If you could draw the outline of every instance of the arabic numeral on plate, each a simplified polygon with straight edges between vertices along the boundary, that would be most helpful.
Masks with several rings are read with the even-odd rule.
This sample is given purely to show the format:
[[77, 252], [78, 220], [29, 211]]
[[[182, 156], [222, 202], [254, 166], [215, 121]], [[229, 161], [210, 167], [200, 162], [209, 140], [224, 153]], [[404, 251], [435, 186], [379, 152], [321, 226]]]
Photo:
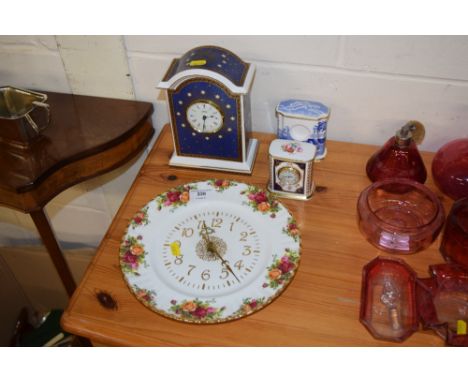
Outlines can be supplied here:
[[197, 267], [194, 265], [188, 265], [189, 271], [188, 269], [187, 275], [190, 276], [191, 272]]
[[221, 224], [223, 223], [223, 219], [221, 218], [213, 218], [212, 221], [211, 227], [216, 228], [221, 228]]
[[187, 237], [187, 238], [192, 236], [194, 232], [193, 228], [183, 228], [182, 233], [182, 237]]
[[178, 255], [174, 261], [174, 264], [177, 265], [181, 265], [183, 262], [183, 257], [181, 254], [179, 257]]
[[201, 276], [202, 280], [206, 281], [210, 279], [211, 275], [210, 277], [210, 271], [211, 270], [208, 269], [204, 270], [201, 274]]
[[223, 268], [221, 274], [219, 278], [221, 279], [225, 279], [229, 276], [229, 272], [227, 268]]
[[240, 239], [239, 241], [243, 241], [243, 242], [247, 241], [247, 239], [248, 233], [244, 231], [240, 233], [241, 238]]

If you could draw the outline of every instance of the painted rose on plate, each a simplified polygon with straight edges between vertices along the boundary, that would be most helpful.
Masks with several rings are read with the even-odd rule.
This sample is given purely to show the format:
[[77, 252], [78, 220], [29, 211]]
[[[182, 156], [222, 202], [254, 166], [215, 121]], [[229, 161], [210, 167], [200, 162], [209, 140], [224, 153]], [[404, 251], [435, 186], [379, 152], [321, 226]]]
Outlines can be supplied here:
[[291, 217], [291, 218], [288, 219], [288, 223], [286, 227], [283, 228], [283, 233], [284, 233], [294, 239], [295, 243], [296, 242], [299, 240], [300, 234], [299, 236], [299, 231], [297, 223], [295, 219]]
[[251, 313], [256, 310], [261, 308], [265, 302], [265, 298], [264, 297], [256, 299], [254, 298], [245, 298], [241, 306], [234, 314], [235, 315], [246, 315]]
[[192, 300], [184, 300], [179, 303], [175, 300], [172, 300], [170, 310], [174, 313], [181, 318], [188, 320], [199, 321], [211, 321], [221, 317], [225, 307], [218, 308], [211, 305], [212, 301], [206, 301], [204, 302], [198, 299]]
[[131, 220], [129, 225], [133, 228], [144, 225], [147, 225], [149, 221], [148, 220], [148, 206], [146, 206], [135, 214]]
[[216, 191], [221, 192], [222, 192], [227, 189], [234, 186], [238, 186], [236, 182], [224, 179], [210, 179], [212, 180], [208, 180], [208, 184], [215, 188]]
[[190, 185], [185, 185], [179, 186], [168, 191], [160, 195], [155, 199], [157, 204], [157, 210], [160, 210], [165, 207], [171, 207], [171, 211], [175, 211], [176, 208], [187, 205], [190, 199], [190, 190], [196, 189], [196, 185], [188, 184]]
[[285, 249], [284, 255], [280, 258], [276, 258], [274, 262], [267, 269], [267, 281], [263, 285], [264, 288], [269, 287], [275, 289], [282, 285], [286, 283], [291, 279], [294, 274], [294, 272], [298, 265], [299, 260], [299, 256], [298, 252], [289, 249]]
[[146, 253], [144, 245], [142, 242], [142, 235], [135, 236], [128, 236], [122, 241], [119, 252], [121, 269], [124, 273], [128, 273], [139, 276], [138, 270], [140, 266], [147, 266], [145, 259]]
[[156, 296], [156, 292], [152, 290], [147, 289], [138, 287], [136, 284], [133, 284], [133, 291], [136, 297], [146, 306], [154, 308], [156, 305], [155, 300]]
[[278, 211], [279, 211], [280, 207], [279, 203], [276, 200], [270, 193], [255, 186], [248, 186], [248, 190], [241, 191], [241, 194], [246, 194], [248, 201], [243, 203], [253, 207], [254, 211], [258, 211], [264, 214], [268, 214], [269, 212], [271, 218], [275, 218]]

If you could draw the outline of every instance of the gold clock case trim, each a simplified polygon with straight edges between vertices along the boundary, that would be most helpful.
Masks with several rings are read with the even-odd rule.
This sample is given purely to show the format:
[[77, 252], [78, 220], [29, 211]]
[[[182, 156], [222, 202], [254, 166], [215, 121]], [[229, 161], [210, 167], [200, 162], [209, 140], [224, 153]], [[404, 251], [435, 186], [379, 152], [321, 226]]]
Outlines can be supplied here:
[[[226, 161], [239, 162], [243, 162], [242, 153], [242, 130], [240, 110], [241, 108], [240, 95], [231, 94], [230, 90], [221, 83], [206, 77], [197, 77], [199, 78], [194, 78], [183, 81], [174, 89], [168, 89], [167, 91], [171, 121], [171, 128], [176, 152], [179, 157], [189, 157], [212, 159], [217, 159]], [[195, 82], [200, 82], [202, 81], [207, 82], [219, 87], [224, 91], [232, 98], [236, 101], [237, 136], [238, 148], [236, 158], [229, 158], [211, 155], [191, 154], [182, 153], [180, 149], [180, 144], [177, 129], [176, 118], [173, 101], [173, 95], [181, 91], [187, 84]], [[220, 130], [216, 132], [224, 131], [225, 127], [224, 123], [225, 119], [224, 113], [223, 115], [223, 124]], [[201, 135], [206, 133], [197, 133]], [[197, 99], [196, 101], [201, 99]]]
[[[121, 251], [121, 260], [130, 246], [127, 237], [138, 237], [141, 245], [146, 249], [148, 266], [139, 269], [139, 276], [122, 268], [123, 276], [130, 290], [145, 307], [167, 318], [193, 324], [215, 324], [240, 319], [260, 310], [278, 298], [295, 277], [300, 263], [301, 245], [299, 235], [294, 239], [285, 232], [293, 217], [287, 208], [279, 202], [274, 201], [268, 192], [257, 187], [235, 181], [223, 179], [211, 179], [178, 186], [156, 197], [135, 214], [136, 218], [132, 219], [122, 240], [125, 251]], [[173, 231], [182, 232], [182, 224], [195, 224], [194, 218], [201, 218], [202, 213], [217, 217], [222, 216], [226, 219], [220, 224], [227, 224], [216, 233], [222, 236], [228, 242], [228, 252], [225, 257], [234, 264], [235, 256], [242, 256], [235, 250], [230, 253], [233, 237], [225, 234], [232, 228], [229, 216], [237, 217], [236, 223], [241, 219], [258, 237], [259, 242], [268, 242], [275, 236], [274, 242], [259, 248], [259, 266], [244, 273], [252, 276], [236, 286], [233, 278], [231, 289], [220, 293], [215, 287], [216, 292], [198, 292], [189, 294], [173, 287], [180, 287], [180, 282], [165, 284], [160, 280], [155, 284], [151, 284], [164, 274], [162, 268], [154, 267], [164, 261], [158, 245], [154, 240], [146, 241], [146, 237], [155, 237], [156, 242], [163, 243], [165, 239], [163, 225], [169, 226], [177, 222]], [[212, 196], [209, 201], [202, 201], [187, 199], [187, 194], [190, 190], [205, 191]], [[266, 199], [275, 205], [274, 214], [265, 213], [261, 206]], [[143, 219], [140, 211], [147, 211], [147, 218]], [[182, 252], [190, 242], [182, 242]], [[207, 210], [206, 206], [214, 206], [212, 211]], [[180, 309], [185, 309], [185, 317], [181, 314]], [[187, 263], [195, 261], [189, 256]], [[136, 255], [139, 248], [134, 248]], [[239, 229], [245, 227], [240, 224]], [[197, 314], [204, 316], [197, 318]]]
[[[309, 196], [301, 195], [303, 194], [298, 194], [296, 195], [291, 193], [274, 190], [268, 185], [267, 190], [274, 195], [279, 198], [284, 198], [296, 200], [309, 200], [313, 197], [314, 193], [313, 191]], [[314, 192], [315, 187], [311, 188]]]

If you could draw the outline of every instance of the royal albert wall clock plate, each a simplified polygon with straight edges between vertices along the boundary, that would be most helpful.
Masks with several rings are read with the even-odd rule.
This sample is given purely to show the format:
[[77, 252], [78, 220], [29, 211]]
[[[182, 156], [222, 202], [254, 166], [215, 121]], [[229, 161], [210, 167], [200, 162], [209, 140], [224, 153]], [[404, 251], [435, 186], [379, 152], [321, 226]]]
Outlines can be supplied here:
[[215, 323], [229, 321], [243, 317], [262, 308], [274, 300], [288, 285], [297, 271], [300, 258], [300, 237], [295, 220], [288, 210], [268, 193], [254, 186], [234, 181], [213, 179], [179, 186], [159, 195], [151, 201], [132, 218], [120, 247], [120, 264], [125, 280], [137, 299], [147, 307], [164, 316], [177, 320], [194, 323]]

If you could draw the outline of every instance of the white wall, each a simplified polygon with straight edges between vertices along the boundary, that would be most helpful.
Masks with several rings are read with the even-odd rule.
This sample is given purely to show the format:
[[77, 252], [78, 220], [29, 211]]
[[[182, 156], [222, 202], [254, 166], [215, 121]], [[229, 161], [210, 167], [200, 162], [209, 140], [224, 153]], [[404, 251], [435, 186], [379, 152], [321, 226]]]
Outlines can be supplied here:
[[[158, 131], [168, 120], [164, 99], [156, 87], [173, 58], [198, 45], [213, 44], [228, 48], [245, 60], [256, 64], [257, 70], [251, 100], [254, 130], [273, 133], [276, 129], [275, 106], [280, 100], [289, 97], [319, 100], [332, 108], [328, 134], [329, 139], [380, 145], [408, 120], [417, 119], [426, 125], [426, 138], [420, 149], [434, 151], [451, 139], [468, 136], [468, 37], [440, 36], [387, 37], [349, 36], [241, 36], [143, 36], [79, 37], [24, 36], [20, 37], [0, 37], [0, 83], [46, 90], [128, 98], [153, 102], [156, 108], [153, 120]], [[47, 208], [60, 241], [67, 243], [76, 242], [95, 247], [101, 239], [144, 158], [146, 153], [133, 165], [69, 189], [53, 200]], [[14, 244], [38, 239], [29, 217], [0, 207], [0, 244]]]
[[[171, 59], [198, 45], [213, 44], [223, 46], [233, 51], [245, 60], [256, 64], [257, 72], [253, 87], [252, 110], [254, 130], [275, 133], [276, 123], [274, 108], [281, 99], [292, 97], [318, 100], [330, 106], [332, 110], [328, 133], [330, 139], [362, 143], [381, 144], [384, 138], [391, 136], [397, 128], [410, 119], [417, 119], [425, 124], [427, 131], [426, 139], [420, 149], [435, 151], [445, 142], [468, 133], [468, 37], [438, 36], [406, 37], [356, 37], [352, 36], [288, 37], [275, 36], [259, 37], [240, 37], [126, 36], [125, 41], [137, 99], [154, 100], [156, 95], [154, 85], [161, 79]], [[157, 119], [167, 121], [165, 110], [161, 107]]]
[[[135, 99], [122, 36], [12, 36], [0, 38], [0, 78], [1, 84], [52, 91], [130, 99]], [[140, 156], [121, 168], [98, 178], [81, 183], [61, 193], [47, 205], [46, 210], [50, 217], [58, 238], [65, 247], [97, 246], [100, 242], [144, 160], [149, 149], [147, 148]], [[36, 244], [40, 242], [31, 218], [27, 215], [0, 206], [0, 245]]]

